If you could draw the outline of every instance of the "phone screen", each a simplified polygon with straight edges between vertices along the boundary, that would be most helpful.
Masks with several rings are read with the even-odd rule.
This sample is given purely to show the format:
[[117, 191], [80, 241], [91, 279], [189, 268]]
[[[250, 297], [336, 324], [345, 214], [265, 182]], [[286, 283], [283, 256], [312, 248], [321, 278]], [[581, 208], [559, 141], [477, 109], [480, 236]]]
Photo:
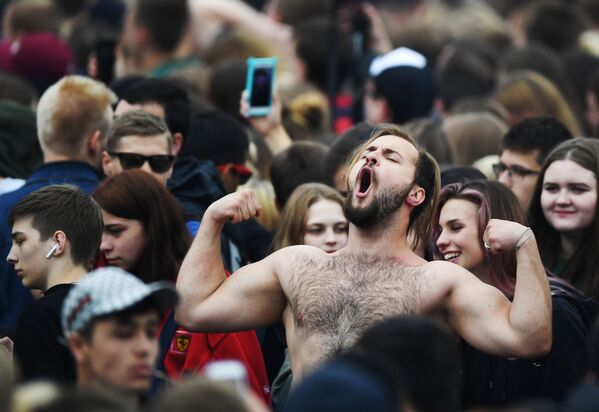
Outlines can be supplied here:
[[276, 70], [276, 58], [272, 57], [262, 58], [256, 58], [250, 57], [248, 60], [248, 66], [246, 84], [246, 89], [249, 94], [249, 116], [266, 116], [271, 110], [274, 81]]
[[272, 93], [272, 84], [273, 67], [255, 67], [251, 95], [250, 106], [261, 107], [269, 106]]

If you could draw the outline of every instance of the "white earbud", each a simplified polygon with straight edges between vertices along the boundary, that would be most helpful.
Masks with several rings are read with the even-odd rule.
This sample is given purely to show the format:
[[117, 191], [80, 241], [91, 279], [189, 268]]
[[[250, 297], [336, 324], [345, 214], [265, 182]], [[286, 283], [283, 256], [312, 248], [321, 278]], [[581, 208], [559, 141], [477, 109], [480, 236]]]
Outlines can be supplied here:
[[46, 256], [47, 259], [50, 259], [55, 252], [60, 246], [59, 243], [55, 243], [52, 247], [48, 252]]

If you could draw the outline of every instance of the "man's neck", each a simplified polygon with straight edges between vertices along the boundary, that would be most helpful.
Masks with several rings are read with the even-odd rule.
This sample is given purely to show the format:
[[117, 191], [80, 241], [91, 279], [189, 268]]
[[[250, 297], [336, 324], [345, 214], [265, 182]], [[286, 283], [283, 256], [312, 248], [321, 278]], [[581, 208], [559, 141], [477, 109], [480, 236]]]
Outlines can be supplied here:
[[44, 153], [44, 163], [62, 162], [67, 161], [84, 161], [81, 159], [71, 157], [73, 156], [68, 156], [60, 154], [50, 153]]
[[145, 54], [141, 61], [141, 65], [144, 71], [150, 71], [156, 67], [166, 63], [174, 59], [174, 57], [169, 53], [164, 53], [153, 51]]
[[350, 223], [347, 245], [342, 251], [352, 254], [366, 253], [382, 257], [388, 257], [397, 259], [410, 266], [418, 266], [427, 262], [417, 255], [410, 247], [407, 238], [407, 227], [399, 221], [386, 220], [377, 225], [367, 229], [359, 228]]
[[75, 283], [79, 281], [87, 272], [86, 267], [79, 265], [75, 265], [68, 263], [57, 262], [52, 269], [48, 276], [46, 286], [46, 290], [47, 290], [54, 286], [61, 284]]

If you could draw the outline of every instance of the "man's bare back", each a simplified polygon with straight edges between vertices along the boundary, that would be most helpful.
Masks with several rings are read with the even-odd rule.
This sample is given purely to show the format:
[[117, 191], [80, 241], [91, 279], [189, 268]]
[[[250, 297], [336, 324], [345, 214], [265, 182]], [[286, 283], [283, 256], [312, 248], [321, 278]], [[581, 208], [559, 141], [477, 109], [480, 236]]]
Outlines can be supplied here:
[[382, 258], [364, 253], [355, 255], [341, 253], [328, 255], [312, 247], [299, 246], [288, 249], [289, 264], [277, 274], [288, 299], [288, 305], [283, 316], [294, 370], [296, 374], [351, 346], [366, 328], [383, 319], [394, 315], [423, 313], [437, 306], [443, 295], [434, 281], [433, 274], [423, 268], [406, 266], [391, 258]]

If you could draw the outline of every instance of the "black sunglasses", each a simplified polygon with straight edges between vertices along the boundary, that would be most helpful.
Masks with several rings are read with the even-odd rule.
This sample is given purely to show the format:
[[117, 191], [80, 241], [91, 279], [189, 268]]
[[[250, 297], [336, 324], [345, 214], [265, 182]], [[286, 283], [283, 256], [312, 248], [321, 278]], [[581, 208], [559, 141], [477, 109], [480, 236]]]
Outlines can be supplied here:
[[168, 171], [172, 165], [174, 160], [174, 155], [158, 155], [146, 156], [135, 153], [129, 153], [109, 152], [109, 155], [118, 157], [121, 165], [125, 170], [132, 169], [141, 168], [146, 161], [148, 162], [152, 171], [156, 173], [164, 173]]

